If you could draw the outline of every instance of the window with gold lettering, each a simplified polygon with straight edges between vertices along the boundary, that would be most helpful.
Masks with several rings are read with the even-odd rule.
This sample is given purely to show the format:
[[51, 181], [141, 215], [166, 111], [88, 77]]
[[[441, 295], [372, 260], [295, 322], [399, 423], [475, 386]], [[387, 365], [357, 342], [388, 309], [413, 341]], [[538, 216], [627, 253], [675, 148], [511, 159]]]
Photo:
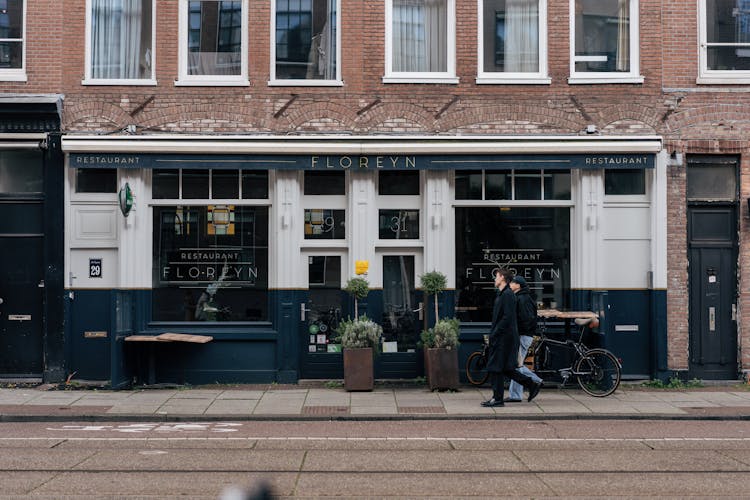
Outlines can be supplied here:
[[462, 322], [490, 322], [496, 292], [494, 286], [494, 272], [500, 267], [508, 267], [515, 273], [524, 277], [529, 284], [539, 307], [563, 308], [568, 306], [570, 287], [570, 207], [456, 207], [456, 315]]
[[268, 320], [268, 207], [260, 206], [210, 205], [204, 206], [179, 205], [175, 206], [154, 206], [154, 215], [152, 317], [153, 321], [188, 322], [247, 322]]

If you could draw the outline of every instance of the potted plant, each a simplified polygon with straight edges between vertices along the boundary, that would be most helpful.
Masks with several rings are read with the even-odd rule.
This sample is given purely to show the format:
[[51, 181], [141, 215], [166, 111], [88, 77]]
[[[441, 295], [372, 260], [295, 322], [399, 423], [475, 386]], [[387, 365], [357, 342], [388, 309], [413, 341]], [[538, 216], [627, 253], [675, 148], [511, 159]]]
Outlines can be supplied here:
[[433, 327], [423, 331], [421, 337], [424, 350], [426, 378], [430, 389], [458, 389], [458, 356], [457, 351], [460, 321], [455, 318], [449, 318], [439, 319], [438, 293], [445, 290], [447, 282], [445, 275], [437, 271], [424, 274], [421, 278], [423, 293], [434, 296], [435, 323]]
[[340, 323], [337, 332], [343, 350], [344, 370], [344, 386], [346, 391], [371, 391], [374, 387], [374, 366], [373, 357], [379, 348], [382, 335], [382, 327], [365, 316], [358, 316], [358, 299], [366, 297], [369, 290], [369, 283], [363, 278], [351, 278], [344, 289], [355, 298], [355, 319], [348, 319]]

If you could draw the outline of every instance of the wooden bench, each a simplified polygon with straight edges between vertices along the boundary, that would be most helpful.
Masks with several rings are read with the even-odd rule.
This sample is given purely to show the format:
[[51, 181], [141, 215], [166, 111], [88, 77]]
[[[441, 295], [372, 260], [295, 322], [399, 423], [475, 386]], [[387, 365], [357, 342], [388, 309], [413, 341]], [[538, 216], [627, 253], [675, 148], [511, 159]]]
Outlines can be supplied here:
[[209, 336], [175, 333], [167, 333], [156, 335], [131, 335], [124, 338], [125, 342], [131, 342], [144, 343], [148, 345], [148, 385], [155, 385], [155, 359], [154, 344], [167, 344], [175, 342], [182, 342], [200, 344], [204, 344], [212, 341], [213, 337]]

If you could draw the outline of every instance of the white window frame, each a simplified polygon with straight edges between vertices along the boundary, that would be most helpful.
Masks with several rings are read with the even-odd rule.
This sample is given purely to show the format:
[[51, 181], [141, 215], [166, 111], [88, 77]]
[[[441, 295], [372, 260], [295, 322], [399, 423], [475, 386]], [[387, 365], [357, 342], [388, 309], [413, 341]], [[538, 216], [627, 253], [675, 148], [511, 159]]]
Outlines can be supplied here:
[[[639, 63], [640, 59], [639, 16], [640, 0], [630, 0], [629, 4], [630, 14], [630, 38], [629, 42], [630, 58], [630, 71], [626, 73], [622, 72], [575, 72], [576, 59], [575, 52], [575, 40], [576, 36], [575, 25], [575, 8], [576, 0], [570, 0], [569, 13], [570, 29], [569, 33], [570, 47], [570, 76], [568, 80], [568, 84], [596, 84], [627, 83], [636, 84], [643, 83], [644, 78], [640, 73]], [[579, 56], [577, 61], [583, 61], [585, 56]]]
[[[26, 27], [27, 23], [27, 4], [26, 0], [23, 0], [22, 10], [23, 9], [21, 32], [22, 32], [20, 40], [22, 46], [22, 61], [21, 68], [5, 69], [0, 69], [0, 81], [8, 81], [27, 82], [26, 65], [27, 41], [26, 37], [27, 33]], [[14, 38], [2, 38], [0, 41], [9, 42], [18, 42], [20, 39]]]
[[91, 40], [92, 18], [91, 14], [92, 8], [92, 0], [86, 0], [85, 31], [85, 76], [81, 83], [83, 85], [121, 85], [144, 86], [153, 86], [158, 84], [155, 77], [156, 59], [156, 0], [152, 0], [152, 27], [151, 40], [152, 44], [151, 55], [151, 77], [143, 79], [105, 79], [92, 77], [92, 53]]
[[330, 87], [343, 86], [341, 70], [341, 0], [336, 0], [336, 75], [334, 79], [327, 80], [323, 79], [277, 79], [276, 74], [276, 0], [271, 0], [270, 47], [270, 77], [268, 83], [269, 86], [326, 86]]
[[[241, 61], [241, 70], [239, 75], [188, 75], [187, 71], [188, 47], [188, 0], [179, 0], [178, 45], [178, 79], [174, 81], [175, 86], [249, 86], [248, 68], [248, 0], [241, 0]], [[217, 0], [200, 0], [204, 1], [219, 1]]]
[[[695, 82], [698, 84], [717, 84], [750, 83], [750, 70], [712, 70], [708, 69], [707, 52], [708, 48], [707, 35], [707, 0], [699, 0], [698, 5], [699, 57], [699, 75]], [[715, 46], [727, 45], [736, 46], [742, 44], [722, 44], [716, 43], [710, 45]], [[745, 45], [750, 49], [750, 43]]]
[[500, 72], [484, 71], [484, 33], [483, 29], [484, 21], [483, 17], [484, 11], [483, 5], [486, 0], [478, 0], [478, 74], [476, 84], [551, 84], [551, 79], [548, 75], [548, 53], [547, 12], [547, 0], [538, 0], [538, 22], [539, 49], [538, 72]]
[[[422, 249], [425, 241], [425, 231], [427, 231], [427, 227], [425, 223], [425, 200], [423, 195], [426, 188], [425, 171], [419, 171], [419, 176], [420, 194], [414, 195], [385, 195], [379, 194], [380, 172], [374, 179], [374, 188], [375, 196], [374, 211], [373, 215], [374, 219], [374, 227], [377, 232], [375, 236], [376, 248], [417, 248]], [[380, 210], [416, 210], [419, 214], [419, 237], [415, 239], [380, 239], [379, 234], [379, 222]]]
[[445, 0], [447, 4], [447, 64], [445, 72], [393, 72], [392, 45], [393, 0], [386, 0], [385, 25], [385, 75], [382, 79], [383, 83], [425, 83], [448, 84], [459, 84], [459, 79], [456, 75], [456, 15], [455, 0]]

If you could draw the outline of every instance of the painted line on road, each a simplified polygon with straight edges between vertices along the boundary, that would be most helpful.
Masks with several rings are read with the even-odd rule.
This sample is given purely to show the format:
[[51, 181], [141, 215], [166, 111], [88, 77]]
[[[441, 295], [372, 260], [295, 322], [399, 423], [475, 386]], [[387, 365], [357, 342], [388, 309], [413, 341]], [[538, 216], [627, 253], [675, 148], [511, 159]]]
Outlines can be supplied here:
[[384, 442], [388, 441], [403, 442], [446, 442], [450, 441], [473, 442], [578, 442], [711, 442], [750, 442], [750, 437], [743, 438], [699, 437], [637, 438], [499, 438], [495, 437], [477, 438], [455, 437], [287, 437], [281, 436], [213, 437], [192, 437], [188, 436], [176, 437], [103, 437], [59, 436], [52, 436], [48, 437], [6, 437], [0, 438], [0, 442], [35, 441], [44, 441], [64, 439], [72, 441], [285, 441], [289, 442], [300, 441], [329, 441], [352, 442]]

